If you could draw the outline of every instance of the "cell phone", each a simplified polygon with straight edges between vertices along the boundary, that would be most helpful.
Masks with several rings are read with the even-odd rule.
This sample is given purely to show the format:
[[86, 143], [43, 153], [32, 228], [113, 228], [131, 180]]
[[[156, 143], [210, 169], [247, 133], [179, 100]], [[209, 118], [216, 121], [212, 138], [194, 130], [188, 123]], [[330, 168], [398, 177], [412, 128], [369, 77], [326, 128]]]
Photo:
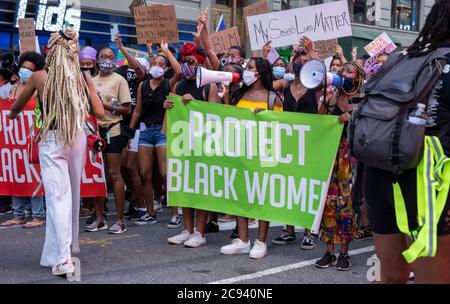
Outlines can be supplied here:
[[111, 37], [111, 41], [114, 41], [116, 37], [116, 35], [119, 31], [118, 26], [118, 24], [111, 24], [110, 27]]

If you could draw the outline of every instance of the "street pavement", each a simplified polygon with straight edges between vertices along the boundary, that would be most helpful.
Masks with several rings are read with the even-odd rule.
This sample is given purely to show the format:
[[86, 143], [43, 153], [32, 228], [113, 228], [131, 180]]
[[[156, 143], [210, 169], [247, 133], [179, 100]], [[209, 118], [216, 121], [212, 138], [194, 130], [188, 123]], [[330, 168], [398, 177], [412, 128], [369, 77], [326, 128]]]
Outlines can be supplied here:
[[[168, 229], [167, 224], [171, 218], [169, 209], [164, 209], [163, 213], [158, 213], [158, 223], [145, 226], [137, 226], [129, 221], [126, 233], [118, 235], [109, 234], [105, 231], [97, 232], [83, 232], [86, 218], [80, 219], [80, 239], [81, 253], [77, 255], [81, 262], [81, 283], [88, 284], [92, 283], [155, 284], [203, 284], [208, 283], [267, 284], [368, 284], [366, 274], [370, 266], [366, 265], [368, 259], [374, 254], [372, 239], [356, 241], [350, 244], [352, 269], [346, 272], [338, 271], [333, 268], [318, 269], [313, 266], [314, 262], [325, 253], [326, 247], [317, 240], [317, 248], [309, 251], [300, 250], [300, 244], [303, 234], [299, 232], [295, 243], [283, 246], [272, 245], [270, 241], [282, 232], [282, 225], [270, 226], [268, 238], [268, 256], [260, 260], [251, 260], [248, 255], [224, 256], [219, 253], [221, 247], [231, 241], [230, 236], [234, 223], [221, 224], [221, 232], [206, 234], [207, 246], [194, 249], [168, 244], [167, 238], [180, 232], [184, 228]], [[78, 282], [69, 282], [64, 278], [52, 276], [50, 269], [39, 266], [40, 257], [44, 241], [45, 227], [29, 230], [19, 227], [0, 228], [0, 284], [30, 283], [51, 284], [74, 284]], [[251, 225], [250, 236], [252, 241], [257, 237], [257, 225]], [[12, 218], [11, 214], [0, 216], [0, 222]], [[108, 224], [112, 225], [114, 214], [108, 215]]]

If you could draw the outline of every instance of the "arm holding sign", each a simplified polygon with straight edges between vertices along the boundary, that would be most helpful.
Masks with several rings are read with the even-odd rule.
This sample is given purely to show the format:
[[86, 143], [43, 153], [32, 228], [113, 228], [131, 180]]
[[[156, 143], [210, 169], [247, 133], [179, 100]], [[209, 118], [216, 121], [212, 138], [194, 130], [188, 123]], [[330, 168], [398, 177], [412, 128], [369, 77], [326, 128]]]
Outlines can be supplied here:
[[182, 73], [181, 65], [180, 64], [173, 55], [171, 51], [169, 50], [167, 42], [161, 41], [161, 49], [164, 54], [167, 58], [170, 64], [174, 71], [174, 75], [170, 80], [170, 89], [174, 88], [176, 83], [181, 79]]
[[124, 55], [128, 61], [130, 67], [135, 70], [137, 78], [138, 77], [142, 82], [145, 78], [145, 73], [143, 69], [134, 56], [131, 55], [126, 49], [123, 45], [122, 42], [121, 38], [120, 33], [117, 33], [114, 42], [116, 46]]
[[218, 70], [220, 66], [220, 62], [211, 45], [208, 34], [209, 34], [206, 25], [208, 11], [207, 7], [204, 12], [198, 19], [199, 24], [202, 24], [202, 29], [200, 33], [202, 43], [204, 47], [211, 66], [212, 70]]

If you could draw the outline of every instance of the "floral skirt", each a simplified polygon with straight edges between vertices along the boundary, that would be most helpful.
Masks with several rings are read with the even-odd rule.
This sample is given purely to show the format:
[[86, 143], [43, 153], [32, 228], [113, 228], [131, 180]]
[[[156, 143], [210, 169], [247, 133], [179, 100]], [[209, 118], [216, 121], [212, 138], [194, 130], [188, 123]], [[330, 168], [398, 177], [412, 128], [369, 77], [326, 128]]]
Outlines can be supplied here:
[[321, 226], [322, 232], [322, 241], [328, 244], [346, 244], [355, 238], [357, 231], [355, 215], [352, 204], [353, 164], [350, 154], [349, 144], [347, 138], [341, 138], [337, 156], [335, 160], [334, 166], [323, 214]]

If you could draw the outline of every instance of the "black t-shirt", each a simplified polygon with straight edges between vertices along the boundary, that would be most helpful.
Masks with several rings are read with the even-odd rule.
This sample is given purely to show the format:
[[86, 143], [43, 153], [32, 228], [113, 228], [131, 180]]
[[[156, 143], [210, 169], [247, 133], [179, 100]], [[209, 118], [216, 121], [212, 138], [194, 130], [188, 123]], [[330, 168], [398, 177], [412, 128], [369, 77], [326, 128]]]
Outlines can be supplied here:
[[150, 79], [143, 82], [141, 90], [142, 96], [142, 107], [141, 122], [143, 122], [148, 126], [152, 124], [162, 124], [163, 122], [165, 111], [163, 104], [166, 98], [170, 92], [170, 85], [169, 80], [165, 80], [161, 82], [159, 86], [154, 90], [150, 87]]
[[316, 114], [318, 110], [317, 105], [316, 90], [307, 90], [305, 94], [297, 101], [294, 97], [291, 92], [291, 88], [292, 82], [289, 82], [288, 86], [284, 90], [283, 94], [284, 96], [283, 111], [290, 112], [308, 113], [312, 114]]
[[199, 88], [197, 88], [196, 80], [189, 80], [183, 77], [181, 81], [177, 84], [176, 89], [176, 94], [180, 96], [182, 96], [186, 94], [190, 94], [197, 100], [207, 101], [209, 96], [210, 85], [209, 84]]
[[[448, 63], [444, 66], [442, 74], [436, 83], [429, 100], [427, 111], [427, 128], [426, 135], [439, 136], [446, 156], [450, 156], [450, 52], [447, 56]], [[450, 43], [444, 46], [450, 46]]]

